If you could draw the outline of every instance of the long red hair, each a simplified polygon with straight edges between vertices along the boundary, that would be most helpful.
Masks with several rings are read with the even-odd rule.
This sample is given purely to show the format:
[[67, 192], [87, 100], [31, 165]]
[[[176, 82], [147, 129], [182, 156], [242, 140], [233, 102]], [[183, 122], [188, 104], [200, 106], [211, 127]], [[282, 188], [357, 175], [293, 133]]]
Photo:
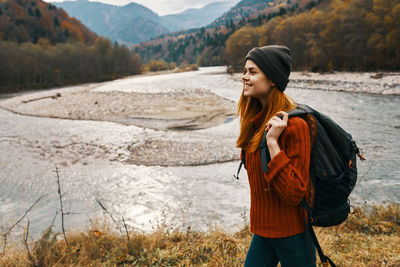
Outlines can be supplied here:
[[[240, 133], [236, 143], [236, 147], [239, 147], [249, 152], [254, 152], [258, 147], [263, 135], [266, 123], [281, 110], [287, 112], [295, 108], [296, 104], [294, 100], [275, 86], [271, 87], [266, 106], [263, 108], [261, 103], [257, 98], [244, 96], [243, 91], [239, 100], [235, 117], [240, 116]], [[265, 118], [263, 124], [256, 130], [251, 122], [251, 118], [261, 111], [261, 109]]]

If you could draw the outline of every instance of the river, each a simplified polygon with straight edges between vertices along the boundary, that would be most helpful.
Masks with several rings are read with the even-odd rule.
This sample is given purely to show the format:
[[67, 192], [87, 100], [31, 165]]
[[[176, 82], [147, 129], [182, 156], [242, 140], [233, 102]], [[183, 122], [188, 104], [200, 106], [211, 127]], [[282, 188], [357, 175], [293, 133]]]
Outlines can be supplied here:
[[[101, 223], [106, 216], [96, 202], [97, 198], [118, 218], [123, 217], [133, 229], [148, 231], [163, 224], [173, 229], [205, 229], [218, 225], [229, 231], [239, 230], [249, 215], [249, 191], [246, 171], [242, 169], [239, 180], [232, 178], [239, 164], [237, 160], [228, 162], [194, 166], [149, 166], [126, 164], [117, 159], [127, 154], [127, 146], [132, 143], [132, 135], [138, 140], [143, 136], [160, 132], [111, 122], [58, 119], [27, 116], [0, 109], [0, 232], [15, 223], [37, 198], [45, 196], [28, 214], [33, 235], [38, 233], [50, 225], [59, 207], [55, 168], [58, 165], [65, 209], [72, 214], [66, 216], [66, 226], [67, 230], [86, 229], [97, 220]], [[298, 102], [307, 104], [331, 117], [352, 135], [368, 160], [362, 162], [358, 161], [359, 179], [351, 198], [353, 204], [400, 202], [400, 96], [300, 89], [289, 84], [286, 93]], [[94, 90], [103, 91], [170, 92], [196, 88], [209, 90], [227, 99], [238, 101], [241, 91], [241, 84], [236, 77], [225, 73], [223, 67], [211, 67], [192, 72], [130, 77], [97, 85]], [[191, 133], [206, 133], [214, 138], [234, 138], [238, 131], [238, 118], [211, 128], [193, 131]], [[60, 218], [58, 214], [55, 221], [56, 229], [60, 229]], [[168, 137], [173, 132], [162, 132], [162, 136]], [[21, 232], [23, 228], [17, 228], [16, 232]]]

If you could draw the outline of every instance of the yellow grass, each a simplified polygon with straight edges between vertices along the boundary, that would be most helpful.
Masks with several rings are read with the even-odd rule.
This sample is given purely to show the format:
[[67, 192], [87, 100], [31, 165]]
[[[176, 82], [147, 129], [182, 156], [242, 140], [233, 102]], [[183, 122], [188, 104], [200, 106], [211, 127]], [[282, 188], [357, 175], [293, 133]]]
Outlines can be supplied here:
[[[39, 240], [29, 244], [32, 261], [28, 258], [27, 250], [21, 250], [9, 248], [4, 256], [0, 258], [0, 266], [65, 266], [242, 266], [252, 237], [247, 225], [239, 232], [230, 234], [218, 229], [202, 232], [193, 231], [171, 232], [162, 227], [152, 233], [145, 233], [129, 232], [129, 244], [126, 235], [110, 231], [110, 224], [106, 222], [100, 226], [96, 223], [92, 223], [91, 229], [85, 232], [68, 233], [67, 238], [69, 246], [67, 247], [60, 233], [55, 234], [49, 228]], [[319, 240], [326, 254], [339, 266], [400, 266], [400, 203], [384, 206], [363, 207], [350, 216], [346, 222], [339, 226], [327, 228], [315, 228]]]

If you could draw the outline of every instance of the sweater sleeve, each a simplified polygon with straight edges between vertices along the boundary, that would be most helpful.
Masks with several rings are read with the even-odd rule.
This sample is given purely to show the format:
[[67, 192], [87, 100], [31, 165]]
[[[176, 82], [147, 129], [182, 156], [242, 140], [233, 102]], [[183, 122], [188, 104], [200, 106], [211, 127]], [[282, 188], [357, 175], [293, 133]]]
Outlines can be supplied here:
[[298, 205], [305, 195], [308, 189], [309, 175], [310, 153], [311, 147], [309, 129], [307, 123], [302, 119], [298, 117], [294, 117], [288, 122], [288, 126], [282, 134], [278, 142], [282, 151], [274, 156], [268, 164], [268, 172], [264, 173], [264, 177], [268, 184], [271, 184], [274, 190], [278, 195], [282, 201], [290, 205]]

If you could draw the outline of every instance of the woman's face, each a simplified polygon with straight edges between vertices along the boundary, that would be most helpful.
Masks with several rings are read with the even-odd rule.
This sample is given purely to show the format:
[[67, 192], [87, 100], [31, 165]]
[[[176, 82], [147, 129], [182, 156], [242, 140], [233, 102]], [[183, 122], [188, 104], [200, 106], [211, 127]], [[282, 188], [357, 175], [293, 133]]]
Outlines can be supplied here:
[[271, 88], [276, 85], [259, 69], [259, 67], [252, 60], [248, 59], [245, 64], [244, 71], [242, 76], [243, 84], [243, 92], [244, 96], [249, 97], [254, 97], [260, 99], [266, 99]]

